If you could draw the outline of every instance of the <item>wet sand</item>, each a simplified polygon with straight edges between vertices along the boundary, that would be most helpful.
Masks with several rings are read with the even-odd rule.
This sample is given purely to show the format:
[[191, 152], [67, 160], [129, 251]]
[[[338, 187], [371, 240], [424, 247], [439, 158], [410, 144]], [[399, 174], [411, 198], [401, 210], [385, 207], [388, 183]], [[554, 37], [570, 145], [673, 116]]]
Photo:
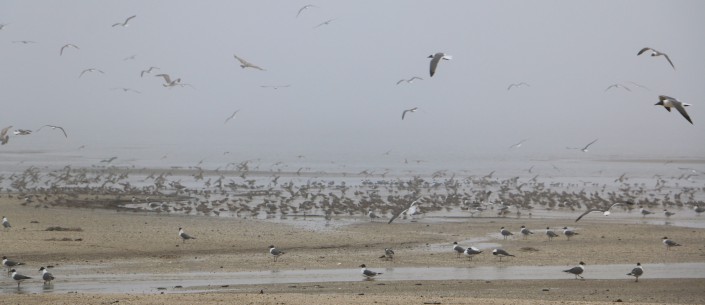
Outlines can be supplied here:
[[[435, 304], [556, 304], [569, 302], [599, 304], [619, 300], [632, 303], [705, 304], [705, 275], [700, 279], [649, 279], [649, 264], [705, 262], [705, 229], [636, 223], [615, 223], [604, 217], [587, 217], [577, 224], [570, 219], [463, 218], [440, 222], [431, 216], [415, 221], [401, 220], [387, 226], [386, 221], [371, 222], [365, 217], [349, 218], [339, 221], [352, 224], [337, 227], [335, 219], [325, 228], [321, 219], [293, 220], [294, 225], [265, 220], [108, 211], [99, 209], [39, 208], [21, 205], [21, 199], [0, 197], [0, 213], [8, 217], [14, 227], [0, 234], [2, 254], [26, 264], [17, 269], [22, 273], [36, 278], [22, 283], [23, 289], [17, 290], [15, 282], [2, 275], [2, 304], [108, 304], [116, 301], [120, 304], [223, 304], [237, 303], [258, 304], [367, 304], [375, 302], [386, 304]], [[62, 276], [92, 275], [147, 274], [325, 269], [355, 270], [363, 262], [372, 270], [382, 271], [386, 268], [417, 267], [508, 266], [563, 266], [570, 268], [580, 261], [587, 263], [584, 282], [565, 274], [565, 280], [463, 280], [425, 281], [421, 278], [404, 281], [384, 281], [384, 275], [374, 281], [363, 281], [357, 270], [349, 275], [360, 280], [352, 282], [184, 287], [197, 293], [183, 293], [173, 287], [154, 293], [56, 293], [50, 288], [35, 294], [29, 287], [42, 286], [37, 270], [41, 266], [55, 266], [51, 270], [57, 278], [54, 287], [62, 285]], [[644, 264], [645, 275], [637, 282], [625, 275], [623, 280], [590, 279], [590, 264], [633, 264], [637, 262]], [[449, 249], [453, 240], [465, 245], [498, 245], [517, 256], [499, 262], [487, 249], [472, 261], [457, 257]], [[547, 226], [557, 229], [569, 225], [581, 234], [568, 241], [562, 236], [549, 243], [541, 229]], [[497, 232], [502, 225], [516, 232], [522, 224], [536, 232], [525, 241], [516, 235], [505, 242]], [[274, 264], [266, 249], [271, 243], [287, 253]], [[665, 235], [684, 245], [666, 253], [661, 242]], [[393, 248], [397, 254], [394, 262], [378, 259], [386, 247]], [[180, 226], [197, 238], [183, 243], [176, 234]], [[80, 231], [45, 231], [54, 226], [82, 229]], [[625, 274], [631, 270], [620, 270], [613, 272]]]

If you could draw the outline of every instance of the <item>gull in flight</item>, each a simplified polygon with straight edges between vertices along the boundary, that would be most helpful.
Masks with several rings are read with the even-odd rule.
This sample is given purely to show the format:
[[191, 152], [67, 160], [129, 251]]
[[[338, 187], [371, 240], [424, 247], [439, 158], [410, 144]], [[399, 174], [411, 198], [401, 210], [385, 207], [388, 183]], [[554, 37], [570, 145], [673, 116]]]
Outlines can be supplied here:
[[9, 140], [9, 137], [8, 132], [11, 127], [12, 129], [12, 125], [11, 125], [4, 128], [0, 131], [0, 144], [3, 145], [7, 144]]
[[528, 140], [529, 139], [524, 139], [519, 142], [510, 146], [509, 149], [518, 148], [520, 148], [523, 144], [524, 142]]
[[606, 92], [612, 88], [621, 88], [626, 90], [630, 92], [631, 92], [631, 89], [621, 84], [616, 83], [609, 86], [605, 89], [605, 93]]
[[54, 130], [58, 129], [62, 131], [62, 132], [65, 136], [67, 139], [67, 134], [63, 128], [59, 126], [51, 125], [45, 125], [41, 127], [36, 131], [39, 132], [42, 128], [47, 127], [52, 128], [50, 129]]
[[449, 60], [452, 59], [452, 55], [447, 55], [441, 52], [439, 52], [432, 55], [429, 55], [428, 58], [432, 58], [430, 62], [430, 75], [432, 78], [435, 73], [437, 67], [441, 59], [445, 60]]
[[44, 279], [44, 284], [51, 284], [51, 281], [55, 279], [55, 277], [44, 267], [40, 267], [39, 272], [41, 272], [42, 276], [43, 281]]
[[367, 279], [371, 279], [378, 275], [380, 275], [384, 273], [372, 271], [367, 269], [365, 264], [363, 264], [358, 267], [362, 268], [361, 271], [362, 276], [366, 277]]
[[235, 111], [229, 116], [229, 117], [225, 119], [224, 124], [225, 124], [235, 116], [240, 110], [239, 109]]
[[582, 151], [583, 152], [588, 152], [588, 147], [595, 143], [598, 139], [595, 139], [595, 140], [589, 143], [584, 147], [583, 148], [567, 147], [567, 149], [577, 149]]
[[687, 113], [685, 109], [686, 106], [690, 106], [691, 104], [683, 103], [674, 98], [660, 94], [659, 98], [659, 102], [654, 105], [659, 105], [664, 107], [667, 111], [671, 112], [671, 108], [675, 108], [687, 121], [693, 124], [692, 120]]
[[272, 256], [274, 257], [274, 261], [276, 262], [279, 256], [280, 256], [286, 253], [277, 249], [276, 249], [274, 245], [270, 245], [269, 247], [269, 251]]
[[334, 19], [330, 19], [323, 22], [314, 27], [314, 29], [320, 27], [324, 25], [329, 25], [332, 21], [336, 20], [335, 17]]
[[140, 91], [129, 88], [123, 87], [114, 87], [116, 88], [111, 88], [111, 90], [122, 90], [124, 92], [133, 92], [138, 94], [142, 94], [141, 93]]
[[638, 278], [643, 275], [643, 268], [642, 268], [640, 263], [637, 263], [637, 267], [633, 268], [631, 272], [625, 275], [633, 276], [636, 278], [635, 282], [638, 282]]
[[420, 212], [417, 205], [418, 201], [422, 198], [418, 198], [420, 199], [415, 200], [410, 204], [408, 208], [395, 215], [389, 220], [388, 224], [391, 224], [394, 220], [403, 215], [408, 215], [412, 216], [415, 215], [420, 214]]
[[80, 49], [79, 47], [73, 44], [66, 44], [60, 48], [60, 57], [63, 53], [64, 49], [68, 48], [66, 47], [71, 47], [76, 49]]
[[148, 69], [144, 70], [141, 71], [140, 75], [142, 78], [145, 73], [150, 74], [153, 70], [157, 70], [160, 68], [156, 67], [150, 66]]
[[128, 22], [132, 19], [136, 17], [136, 15], [134, 15], [129, 17], [123, 22], [118, 22], [112, 25], [112, 27], [120, 26], [125, 27], [129, 26], [128, 25]]
[[651, 51], [651, 55], [652, 57], [657, 56], [664, 56], [669, 63], [673, 68], [675, 71], [675, 67], [674, 65], [667, 54], [665, 53], [660, 52], [654, 49], [647, 47], [645, 47], [638, 52], [637, 57], [647, 51]]
[[0, 24], [0, 30], [2, 30], [9, 24]]
[[522, 82], [518, 83], [514, 83], [510, 84], [507, 88], [508, 91], [514, 87], [518, 87], [525, 86], [529, 87], [531, 86], [527, 83], [525, 82]]
[[584, 279], [581, 274], [584, 272], [584, 267], [585, 263], [581, 261], [578, 266], [571, 268], [572, 269], [563, 270], [563, 272], [570, 273], [574, 275], [575, 275], [575, 279], [578, 279], [579, 276], [582, 279]]
[[168, 74], [158, 74], [154, 76], [157, 77], [161, 77], [165, 80], [165, 84], [162, 85], [165, 87], [172, 87], [180, 84], [181, 80], [180, 78], [173, 80], [171, 78]]
[[127, 57], [123, 58], [123, 61], [131, 60], [135, 60], [135, 59], [137, 55], [138, 54], [135, 54], [131, 55]]
[[29, 135], [33, 132], [30, 130], [21, 129], [17, 129], [13, 131], [14, 136], [15, 135]]
[[593, 212], [602, 212], [604, 216], [608, 216], [611, 214], [610, 210], [615, 206], [619, 205], [623, 205], [623, 203], [619, 202], [611, 205], [605, 209], [603, 207], [602, 209], [598, 208], [590, 209], [585, 212], [578, 217], [575, 221], [576, 222], [577, 222], [586, 215]]
[[263, 88], [267, 88], [276, 89], [274, 90], [281, 88], [286, 88], [291, 86], [289, 85], [262, 85], [259, 87]]
[[85, 69], [80, 73], [79, 78], [83, 76], [86, 72], [98, 72], [102, 74], [105, 72], [99, 69], [93, 68], [88, 68], [86, 69]]
[[183, 228], [180, 227], [179, 229], [179, 233], [178, 233], [180, 238], [182, 239], [182, 240], [184, 244], [186, 240], [191, 239], [196, 239], [195, 237], [191, 236], [188, 234], [184, 232]]
[[238, 60], [241, 64], [240, 63], [241, 68], [252, 68], [264, 71], [266, 70], [245, 60], [241, 58], [234, 54], [234, 58]]
[[35, 41], [27, 40], [20, 40], [18, 41], [12, 41], [12, 43], [18, 43], [27, 44], [31, 44], [36, 43]]
[[408, 84], [413, 83], [413, 81], [417, 79], [419, 80], [423, 80], [423, 78], [415, 76], [414, 76], [409, 79], [402, 79], [397, 82], [396, 85], [398, 85], [403, 82], [410, 83]]
[[412, 107], [414, 108], [404, 110], [402, 114], [402, 119], [403, 121], [407, 112], [412, 112], [412, 113], [417, 111], [418, 109], [418, 107]]
[[307, 4], [309, 5], [306, 5], [300, 8], [296, 16], [298, 18], [301, 13], [305, 10], [309, 8], [317, 8], [317, 6], [311, 4]]

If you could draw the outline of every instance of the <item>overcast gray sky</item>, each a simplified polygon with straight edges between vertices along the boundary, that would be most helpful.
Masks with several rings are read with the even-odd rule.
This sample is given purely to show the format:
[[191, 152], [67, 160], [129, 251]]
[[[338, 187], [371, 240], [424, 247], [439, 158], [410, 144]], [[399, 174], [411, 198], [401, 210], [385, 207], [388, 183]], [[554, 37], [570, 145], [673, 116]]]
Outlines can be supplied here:
[[[511, 144], [529, 138], [521, 149], [535, 153], [567, 153], [565, 146], [582, 146], [599, 137], [590, 153], [618, 155], [659, 155], [703, 157], [705, 148], [705, 1], [5, 1], [0, 3], [0, 60], [1, 108], [0, 125], [34, 130], [45, 124], [62, 125], [70, 135], [68, 139], [46, 130], [26, 137], [13, 136], [2, 149], [70, 150], [79, 147], [166, 145], [201, 146], [204, 150], [297, 151], [440, 152], [506, 151]], [[695, 125], [655, 105], [661, 93], [691, 104], [687, 109]], [[163, 88], [161, 78], [139, 73], [152, 65], [194, 87]], [[453, 56], [453, 60], [441, 62], [433, 78], [429, 77], [429, 54], [444, 52]], [[638, 50], [648, 46], [669, 54], [677, 70], [672, 69], [663, 57], [637, 56]], [[241, 69], [233, 53], [267, 70]], [[398, 80], [416, 75], [425, 80], [395, 85]], [[618, 88], [604, 90], [615, 82], [631, 87], [631, 92]], [[60, 47], [71, 42], [81, 49], [68, 49], [59, 57]], [[110, 27], [135, 14], [128, 27]], [[509, 84], [523, 81], [531, 86], [506, 90]], [[104, 73], [79, 74], [86, 68], [100, 68]], [[402, 110], [420, 107], [401, 121]], [[307, 4], [317, 5], [295, 17], [299, 9]], [[133, 88], [142, 94], [110, 89], [118, 87]], [[240, 108], [240, 112], [226, 125], [224, 119]], [[275, 90], [261, 85], [291, 85]], [[313, 27], [334, 18], [328, 25]], [[25, 45], [19, 40], [36, 41]]]

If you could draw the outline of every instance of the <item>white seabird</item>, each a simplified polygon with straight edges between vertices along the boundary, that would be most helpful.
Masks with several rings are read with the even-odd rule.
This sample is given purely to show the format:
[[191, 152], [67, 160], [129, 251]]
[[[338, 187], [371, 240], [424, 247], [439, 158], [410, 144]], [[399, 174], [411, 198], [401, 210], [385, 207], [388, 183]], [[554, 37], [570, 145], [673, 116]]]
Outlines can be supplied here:
[[105, 72], [99, 69], [93, 68], [88, 68], [86, 69], [85, 69], [80, 73], [79, 78], [83, 76], [86, 72], [98, 72], [102, 74]]
[[395, 253], [392, 249], [386, 248], [385, 247], [385, 251], [384, 255], [383, 255], [378, 258], [383, 258], [389, 260], [393, 260], [394, 258]]
[[466, 248], [463, 254], [471, 260], [474, 256], [483, 252], [483, 251], [475, 247], [471, 246], [471, 247]]
[[372, 271], [367, 269], [365, 264], [363, 264], [358, 267], [362, 268], [361, 271], [362, 276], [366, 277], [367, 279], [371, 279], [378, 275], [380, 275], [384, 273]]
[[437, 67], [441, 59], [445, 60], [449, 60], [452, 59], [452, 55], [447, 55], [441, 52], [439, 52], [432, 55], [429, 55], [428, 58], [432, 58], [430, 62], [430, 75], [432, 78], [435, 73]]
[[555, 232], [548, 227], [546, 229], [546, 234], [549, 239], [549, 241], [553, 240], [551, 239], [558, 236]]
[[598, 209], [600, 208], [590, 209], [588, 210], [579, 216], [575, 221], [576, 222], [578, 222], [581, 218], [590, 213], [595, 212], [602, 212], [604, 216], [608, 216], [611, 214], [610, 210], [615, 206], [624, 204], [620, 202], [621, 203], [615, 203], [611, 205], [605, 209]]
[[8, 220], [7, 217], [3, 216], [2, 219], [2, 224], [4, 228], [4, 229], [8, 229], [11, 228], [11, 225]]
[[14, 136], [15, 135], [29, 135], [33, 132], [31, 130], [21, 129], [17, 129], [13, 131]]
[[508, 91], [512, 89], [513, 87], [517, 87], [526, 86], [530, 87], [531, 86], [527, 83], [525, 82], [521, 82], [519, 83], [514, 83], [510, 84], [507, 88]]
[[407, 109], [403, 111], [402, 115], [402, 119], [403, 121], [407, 112], [412, 112], [412, 113], [417, 111], [418, 109], [418, 107], [412, 107], [414, 108]]
[[32, 278], [18, 273], [17, 272], [15, 269], [11, 269], [13, 270], [10, 270], [12, 279], [16, 281], [18, 285], [18, 290], [20, 287], [20, 283], [25, 280], [30, 279]]
[[523, 144], [524, 142], [528, 140], [529, 139], [525, 139], [521, 140], [521, 141], [510, 146], [509, 149], [518, 148], [520, 148]]
[[505, 240], [510, 236], [514, 234], [509, 231], [510, 230], [505, 229], [505, 227], [501, 227], [500, 232], [504, 239]]
[[691, 104], [683, 103], [674, 98], [660, 94], [659, 98], [659, 102], [654, 105], [659, 105], [664, 107], [667, 111], [671, 112], [671, 108], [675, 108], [689, 123], [694, 124], [685, 109], [686, 106], [690, 106]]
[[66, 44], [60, 48], [60, 57], [63, 53], [64, 49], [67, 49], [65, 48], [70, 47], [76, 49], [80, 49], [77, 45], [71, 44]]
[[301, 13], [305, 10], [309, 8], [317, 8], [317, 6], [311, 4], [307, 4], [309, 5], [306, 5], [300, 8], [296, 16], [298, 18]]
[[667, 238], [669, 237], [663, 237], [662, 241], [665, 246], [667, 251], [670, 250], [671, 247], [681, 246], [681, 244], [679, 244], [676, 242], [670, 239]]
[[270, 245], [269, 247], [269, 251], [272, 256], [274, 257], [274, 261], [276, 262], [279, 256], [280, 256], [286, 253], [277, 249], [276, 249], [274, 245]]
[[409, 79], [402, 79], [398, 81], [397, 81], [396, 85], [400, 85], [398, 84], [405, 82], [411, 84], [409, 83], [413, 83], [413, 81], [417, 79], [422, 80], [423, 80], [423, 78], [415, 76], [414, 76]]
[[182, 79], [178, 78], [174, 80], [171, 79], [170, 75], [166, 74], [158, 74], [154, 76], [157, 77], [161, 77], [165, 80], [165, 84], [162, 85], [165, 87], [172, 87], [180, 84], [181, 80]]
[[56, 278], [44, 267], [40, 267], [39, 272], [41, 272], [42, 276], [43, 281], [44, 279], [44, 284], [51, 284], [51, 280], [52, 281]]
[[574, 149], [581, 150], [583, 152], [588, 152], [588, 147], [595, 143], [598, 139], [595, 139], [582, 148], [571, 147], [567, 147], [567, 149]]
[[144, 70], [143, 69], [140, 73], [140, 75], [142, 78], [145, 73], [150, 74], [151, 74], [152, 71], [156, 69], [156, 70], [160, 69], [158, 67], [150, 66], [148, 69]]
[[459, 257], [460, 255], [460, 254], [464, 253], [465, 249], [466, 248], [461, 247], [457, 242], [453, 242], [453, 245], [452, 250], [456, 252], [456, 256]]
[[252, 68], [264, 71], [266, 70], [245, 60], [237, 56], [238, 55], [233, 54], [234, 58], [237, 59], [240, 63], [241, 68], [245, 69], [246, 68]]
[[314, 27], [314, 29], [320, 27], [324, 25], [329, 25], [332, 21], [336, 20], [335, 17], [334, 19], [330, 19], [323, 22]]
[[24, 265], [24, 263], [14, 261], [10, 260], [5, 256], [3, 256], [3, 258], [2, 262], [3, 266], [9, 269], [11, 269], [16, 266]]
[[520, 232], [523, 236], [524, 240], [525, 239], [531, 234], [535, 234], [527, 228], [523, 225], [522, 224], [520, 231]]
[[37, 130], [37, 132], [41, 130], [42, 128], [47, 127], [52, 128], [50, 129], [54, 130], [58, 129], [62, 131], [62, 132], [65, 136], [67, 139], [67, 134], [64, 129], [63, 127], [52, 125], [45, 125], [41, 127]]
[[179, 227], [179, 231], [178, 235], [182, 240], [184, 244], [186, 240], [191, 239], [196, 239], [195, 237], [191, 236], [188, 234], [184, 232], [183, 228]]
[[647, 47], [645, 47], [640, 50], [637, 55], [638, 56], [642, 54], [647, 51], [651, 51], [651, 55], [652, 57], [659, 56], [664, 56], [675, 71], [675, 67], [674, 65], [667, 54], [665, 53], [660, 52], [654, 49]]
[[128, 22], [132, 19], [136, 17], [136, 15], [134, 15], [129, 17], [123, 22], [118, 22], [113, 24], [112, 27], [119, 26], [126, 27], [128, 26]]
[[403, 215], [407, 215], [411, 216], [421, 214], [421, 213], [417, 205], [418, 201], [422, 198], [420, 197], [420, 198], [415, 200], [410, 204], [408, 208], [395, 215], [394, 214], [390, 220], [389, 220], [388, 224], [390, 224], [397, 218]]
[[638, 282], [638, 278], [643, 275], [643, 269], [640, 263], [637, 263], [637, 267], [633, 268], [631, 272], [625, 275], [634, 276], [635, 278], [635, 282]]
[[582, 279], [584, 279], [581, 274], [584, 272], [584, 267], [585, 263], [581, 261], [578, 266], [571, 268], [572, 269], [563, 270], [563, 272], [570, 273], [574, 275], [576, 280], [579, 276]]
[[564, 235], [566, 236], [569, 241], [570, 239], [570, 237], [577, 235], [579, 235], [580, 234], [576, 232], [567, 228], [568, 227], [564, 227], [563, 230]]
[[506, 251], [500, 248], [497, 248], [492, 251], [492, 253], [493, 255], [499, 257], [501, 263], [502, 259], [502, 257], [509, 256], [514, 257], [514, 255], [510, 254]]

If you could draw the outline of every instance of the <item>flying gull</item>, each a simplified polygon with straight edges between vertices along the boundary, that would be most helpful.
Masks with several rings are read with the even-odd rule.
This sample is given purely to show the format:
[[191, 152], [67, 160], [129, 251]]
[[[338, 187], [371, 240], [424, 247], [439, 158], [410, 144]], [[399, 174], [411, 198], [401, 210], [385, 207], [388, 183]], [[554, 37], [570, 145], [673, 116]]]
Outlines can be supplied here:
[[234, 58], [238, 60], [241, 64], [240, 63], [241, 68], [252, 68], [264, 71], [266, 70], [245, 60], [241, 58], [234, 54], [233, 53]]
[[575, 279], [578, 279], [579, 276], [582, 279], [584, 279], [582, 275], [581, 275], [584, 271], [584, 267], [585, 263], [581, 261], [578, 266], [571, 268], [572, 269], [563, 270], [563, 272], [570, 273], [574, 275], [575, 275]]
[[365, 264], [363, 264], [358, 267], [362, 268], [361, 271], [362, 276], [366, 277], [367, 279], [371, 279], [378, 275], [380, 275], [384, 273], [372, 271], [367, 269]]
[[55, 277], [44, 267], [40, 267], [39, 272], [41, 272], [42, 276], [43, 281], [44, 279], [44, 284], [51, 284], [51, 281], [55, 279]]
[[12, 279], [16, 281], [18, 285], [18, 290], [20, 287], [20, 283], [25, 280], [30, 279], [32, 278], [18, 273], [17, 272], [15, 269], [12, 269], [10, 270]]
[[31, 130], [21, 129], [17, 129], [13, 131], [14, 136], [15, 135], [29, 135], [33, 132]]
[[638, 282], [638, 278], [643, 275], [643, 269], [640, 263], [637, 263], [637, 267], [633, 268], [631, 272], [625, 275], [634, 276], [635, 278], [635, 282]]
[[112, 25], [112, 27], [120, 26], [125, 27], [129, 26], [128, 25], [128, 22], [132, 19], [136, 17], [136, 15], [134, 15], [129, 17], [123, 22], [119, 22]]
[[419, 80], [423, 80], [423, 78], [415, 76], [414, 76], [409, 79], [402, 79], [397, 82], [396, 85], [398, 85], [403, 82], [410, 83], [408, 84], [415, 82], [413, 81], [417, 79]]
[[150, 74], [153, 70], [158, 69], [156, 70], [160, 69], [158, 67], [150, 66], [148, 69], [144, 70], [141, 71], [140, 75], [142, 78], [145, 73]]
[[657, 56], [664, 56], [675, 71], [675, 67], [674, 65], [667, 54], [665, 53], [660, 52], [654, 49], [647, 47], [645, 47], [638, 52], [637, 57], [647, 51], [651, 51], [651, 55], [652, 57]]
[[67, 139], [67, 134], [63, 128], [59, 126], [51, 125], [45, 125], [41, 127], [35, 132], [39, 132], [42, 128], [47, 127], [52, 128], [50, 129], [54, 130], [58, 129], [62, 131], [62, 132], [65, 136]]
[[167, 74], [158, 74], [154, 76], [157, 77], [161, 77], [165, 80], [165, 84], [162, 85], [165, 87], [172, 87], [178, 85], [181, 81], [181, 79], [179, 78], [172, 80], [170, 76]]
[[669, 237], [663, 237], [662, 241], [664, 245], [665, 245], [667, 250], [670, 250], [671, 247], [681, 246], [681, 245], [674, 241], [670, 239], [667, 238]]
[[12, 125], [11, 125], [4, 128], [0, 131], [0, 144], [3, 145], [7, 144], [9, 140], [8, 130], [12, 128]]
[[31, 44], [36, 43], [35, 41], [27, 40], [19, 40], [17, 41], [12, 41], [12, 43], [18, 43], [27, 44]]
[[581, 218], [590, 213], [595, 212], [602, 212], [604, 216], [608, 216], [611, 214], [610, 210], [615, 206], [619, 205], [623, 205], [623, 203], [619, 202], [621, 203], [615, 203], [611, 205], [605, 209], [593, 208], [595, 209], [590, 209], [585, 212], [578, 217], [575, 221], [576, 222], [578, 222]]
[[402, 120], [404, 120], [405, 116], [406, 113], [408, 112], [412, 112], [412, 113], [417, 111], [418, 109], [418, 107], [412, 107], [414, 108], [404, 110], [402, 114]]
[[568, 147], [566, 148], [569, 149], [574, 149], [581, 150], [583, 152], [588, 152], [588, 147], [595, 143], [598, 139], [595, 139], [582, 148]]
[[509, 149], [518, 148], [520, 148], [523, 144], [524, 142], [528, 140], [529, 139], [525, 139], [521, 140], [521, 141], [510, 146]]
[[196, 239], [195, 237], [191, 236], [188, 234], [184, 232], [183, 228], [182, 229], [180, 226], [178, 235], [182, 240], [184, 244], [186, 240], [191, 239]]
[[508, 91], [512, 89], [513, 87], [517, 87], [517, 88], [522, 86], [526, 86], [530, 87], [531, 86], [527, 83], [525, 82], [521, 82], [519, 83], [514, 83], [510, 84], [507, 88]]
[[115, 88], [111, 88], [111, 90], [122, 90], [124, 92], [133, 92], [138, 94], [142, 94], [141, 93], [140, 91], [125, 87], [113, 87]]
[[275, 90], [281, 88], [286, 88], [291, 86], [287, 84], [288, 85], [261, 85], [260, 87], [264, 88], [268, 88], [275, 89]]
[[269, 247], [269, 251], [272, 256], [274, 257], [274, 261], [276, 262], [279, 256], [280, 256], [286, 253], [277, 249], [276, 249], [274, 245], [270, 245]]
[[134, 55], [131, 55], [122, 59], [124, 60], [122, 61], [133, 60], [136, 58], [137, 54], [132, 54]]
[[690, 106], [690, 104], [685, 103], [681, 102], [674, 98], [660, 94], [659, 98], [659, 102], [654, 105], [660, 105], [664, 107], [667, 111], [671, 112], [671, 108], [676, 108], [681, 115], [689, 122], [693, 124], [692, 120], [687, 113], [685, 109], [686, 106]]
[[329, 25], [332, 21], [336, 20], [335, 17], [334, 19], [330, 19], [323, 22], [312, 28], [314, 28], [315, 29], [324, 25]]
[[240, 110], [239, 109], [235, 111], [229, 116], [229, 117], [225, 119], [224, 124], [225, 124], [235, 116]]
[[301, 13], [305, 10], [309, 8], [317, 8], [317, 6], [311, 4], [307, 4], [309, 5], [306, 5], [300, 8], [296, 16], [298, 18]]
[[60, 56], [62, 55], [65, 48], [70, 47], [77, 49], [81, 49], [76, 45], [72, 44], [66, 44], [60, 48]]
[[445, 60], [449, 60], [452, 59], [452, 55], [447, 55], [441, 52], [439, 52], [432, 55], [429, 55], [428, 58], [432, 58], [430, 62], [430, 75], [432, 78], [435, 73], [437, 67], [441, 59]]
[[459, 255], [465, 252], [465, 248], [461, 247], [457, 242], [453, 242], [453, 246], [452, 250], [456, 252], [456, 256], [460, 257], [459, 256]]
[[389, 220], [388, 224], [391, 224], [394, 220], [403, 215], [407, 215], [411, 216], [415, 215], [420, 214], [417, 204], [418, 202], [421, 198], [415, 200], [411, 203], [407, 209], [403, 210], [397, 214], [392, 216], [393, 217]]
[[88, 68], [86, 69], [85, 69], [80, 73], [79, 78], [83, 76], [86, 72], [98, 72], [102, 74], [105, 72], [99, 69], [93, 68]]
[[502, 257], [509, 256], [514, 257], [514, 255], [510, 254], [506, 251], [500, 248], [497, 248], [492, 251], [492, 253], [493, 255], [499, 257], [501, 263], [501, 261]]
[[626, 86], [625, 86], [621, 84], [616, 83], [609, 86], [605, 89], [605, 93], [606, 92], [612, 88], [621, 88], [626, 90], [630, 92], [631, 92], [631, 89]]

